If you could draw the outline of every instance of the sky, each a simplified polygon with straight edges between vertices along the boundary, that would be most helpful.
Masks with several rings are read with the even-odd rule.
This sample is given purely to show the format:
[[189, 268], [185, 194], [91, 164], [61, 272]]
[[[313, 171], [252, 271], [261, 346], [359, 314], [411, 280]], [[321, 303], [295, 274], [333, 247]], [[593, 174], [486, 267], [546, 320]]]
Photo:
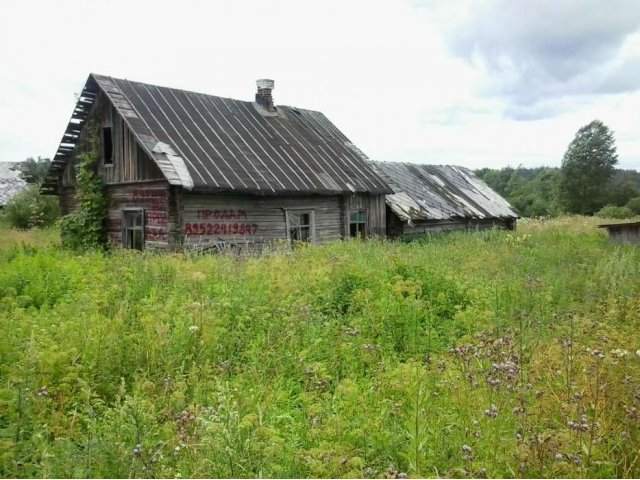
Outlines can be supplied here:
[[640, 169], [640, 0], [240, 0], [226, 1], [68, 0], [44, 1], [24, 0], [1, 3], [0, 54], [0, 161], [19, 161], [31, 156], [53, 157], [86, 78], [90, 72], [249, 101], [254, 99], [257, 78], [275, 79], [274, 103], [321, 111], [372, 159], [432, 164], [452, 164], [475, 168], [560, 166], [564, 152], [580, 126], [600, 118], [615, 134], [620, 168]]

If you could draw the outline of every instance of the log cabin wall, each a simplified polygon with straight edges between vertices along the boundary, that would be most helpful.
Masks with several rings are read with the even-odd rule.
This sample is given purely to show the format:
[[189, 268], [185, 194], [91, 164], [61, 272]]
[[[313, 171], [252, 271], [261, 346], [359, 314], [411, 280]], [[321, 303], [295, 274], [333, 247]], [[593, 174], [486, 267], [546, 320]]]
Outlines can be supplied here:
[[177, 241], [184, 244], [185, 250], [205, 250], [213, 245], [229, 246], [241, 250], [261, 250], [266, 246], [287, 242], [289, 235], [287, 228], [287, 212], [313, 212], [311, 216], [313, 225], [312, 242], [321, 244], [343, 238], [343, 219], [342, 196], [261, 197], [249, 195], [220, 194], [216, 195], [195, 194], [182, 190], [177, 203], [181, 229]]
[[349, 236], [349, 226], [350, 216], [352, 212], [363, 210], [366, 212], [367, 226], [367, 236], [385, 237], [386, 233], [386, 207], [384, 195], [374, 195], [361, 193], [346, 196], [343, 232], [343, 236]]
[[455, 231], [476, 230], [485, 230], [494, 228], [507, 229], [511, 230], [515, 228], [516, 219], [502, 219], [496, 218], [482, 219], [460, 218], [449, 220], [440, 220], [414, 221], [412, 226], [406, 222], [402, 222], [395, 214], [389, 211], [387, 214], [387, 231], [390, 237], [400, 237], [404, 240], [409, 240], [424, 235]]
[[176, 218], [169, 215], [169, 207], [172, 194], [166, 181], [157, 181], [123, 185], [108, 185], [106, 191], [109, 201], [107, 228], [108, 239], [111, 246], [118, 247], [123, 246], [123, 211], [128, 210], [142, 209], [144, 216], [144, 250], [159, 250], [163, 251], [175, 249], [175, 236]]

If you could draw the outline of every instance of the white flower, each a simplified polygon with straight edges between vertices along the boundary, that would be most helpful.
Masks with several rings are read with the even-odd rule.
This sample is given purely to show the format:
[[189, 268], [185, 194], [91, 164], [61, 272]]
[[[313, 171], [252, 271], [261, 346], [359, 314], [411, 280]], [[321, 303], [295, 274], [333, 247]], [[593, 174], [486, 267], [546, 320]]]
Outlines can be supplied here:
[[189, 332], [191, 333], [195, 333], [199, 331], [199, 327], [195, 325], [193, 325], [189, 327]]
[[[613, 356], [614, 356], [618, 358], [622, 358], [626, 356], [627, 356], [628, 352], [627, 350], [621, 349], [615, 349], [610, 352]], [[638, 353], [637, 351], [636, 354]]]

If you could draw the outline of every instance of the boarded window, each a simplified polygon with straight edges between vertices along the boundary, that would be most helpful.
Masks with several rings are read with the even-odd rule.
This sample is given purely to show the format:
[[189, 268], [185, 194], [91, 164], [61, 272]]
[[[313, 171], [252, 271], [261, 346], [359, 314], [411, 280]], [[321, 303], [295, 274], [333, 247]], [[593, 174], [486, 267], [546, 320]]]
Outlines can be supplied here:
[[104, 165], [113, 165], [113, 150], [112, 127], [102, 127], [102, 137], [103, 157], [103, 161]]
[[355, 237], [366, 238], [366, 227], [367, 219], [366, 210], [359, 210], [350, 212], [349, 228], [349, 232], [351, 237]]
[[130, 209], [123, 211], [123, 247], [131, 249], [140, 250], [144, 250], [144, 213], [143, 209]]
[[314, 211], [304, 211], [288, 210], [286, 213], [288, 239], [292, 241], [309, 242], [313, 242], [315, 236], [314, 215]]

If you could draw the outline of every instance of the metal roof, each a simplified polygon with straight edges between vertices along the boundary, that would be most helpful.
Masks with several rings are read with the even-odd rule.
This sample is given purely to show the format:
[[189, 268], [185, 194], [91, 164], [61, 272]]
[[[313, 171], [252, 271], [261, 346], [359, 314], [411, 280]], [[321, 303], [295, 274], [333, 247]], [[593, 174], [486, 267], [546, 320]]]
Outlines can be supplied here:
[[381, 174], [393, 189], [395, 193], [386, 197], [386, 203], [397, 216], [404, 221], [443, 220], [458, 218], [519, 218], [518, 214], [507, 201], [489, 187], [470, 170], [465, 167], [385, 162], [371, 162], [377, 172]]
[[170, 183], [195, 191], [243, 192], [268, 195], [317, 193], [322, 194], [364, 192], [382, 194], [391, 192], [388, 186], [373, 170], [364, 155], [320, 112], [289, 107], [279, 106], [272, 112], [255, 103], [152, 85], [95, 74], [91, 74], [84, 89], [68, 128], [55, 159], [61, 162], [52, 172], [58, 174], [75, 146], [79, 125], [84, 122], [98, 90], [102, 90], [111, 101], [141, 145], [156, 162]]
[[13, 197], [27, 188], [27, 182], [23, 179], [20, 176], [19, 164], [14, 162], [0, 162], [0, 206], [5, 206]]

